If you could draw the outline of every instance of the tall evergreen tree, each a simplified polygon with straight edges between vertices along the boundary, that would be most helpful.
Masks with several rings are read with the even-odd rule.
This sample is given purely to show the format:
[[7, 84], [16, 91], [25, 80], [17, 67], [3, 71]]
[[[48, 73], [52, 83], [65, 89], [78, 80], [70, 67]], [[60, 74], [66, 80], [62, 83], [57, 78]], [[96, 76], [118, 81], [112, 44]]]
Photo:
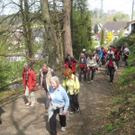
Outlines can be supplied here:
[[92, 44], [92, 31], [91, 24], [92, 26], [91, 21], [91, 14], [87, 9], [86, 0], [85, 1], [79, 0], [76, 3], [74, 0], [73, 5], [74, 3], [73, 7], [72, 14], [73, 21], [72, 19], [73, 23], [72, 31], [73, 35], [72, 33], [73, 36], [72, 38], [73, 48], [74, 55], [78, 60], [79, 55], [83, 48], [86, 48], [86, 50], [90, 49], [90, 48]]
[[98, 32], [98, 25], [96, 23], [94, 29], [94, 34], [97, 34]]
[[101, 40], [100, 45], [103, 45], [104, 43], [104, 38], [105, 40], [104, 33], [104, 29], [102, 29]]

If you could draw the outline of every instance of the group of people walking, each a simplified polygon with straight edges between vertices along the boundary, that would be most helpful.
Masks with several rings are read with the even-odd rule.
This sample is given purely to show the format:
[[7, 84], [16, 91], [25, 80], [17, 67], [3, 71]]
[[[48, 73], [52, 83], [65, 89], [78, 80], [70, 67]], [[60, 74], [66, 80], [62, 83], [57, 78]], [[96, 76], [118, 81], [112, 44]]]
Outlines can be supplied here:
[[[70, 104], [70, 114], [74, 114], [75, 112], [79, 112], [80, 110], [78, 99], [78, 97], [80, 86], [81, 76], [83, 72], [84, 77], [84, 81], [88, 80], [87, 81], [88, 84], [94, 80], [94, 76], [96, 71], [98, 71], [98, 67], [101, 67], [101, 65], [106, 65], [107, 75], [111, 74], [110, 75], [110, 84], [114, 83], [113, 82], [113, 79], [114, 73], [119, 66], [119, 62], [121, 54], [122, 54], [121, 49], [122, 48], [117, 48], [117, 50], [112, 46], [110, 46], [107, 50], [102, 47], [101, 49], [97, 48], [94, 50], [93, 54], [88, 54], [85, 49], [83, 49], [80, 55], [79, 60], [79, 78], [75, 75], [76, 67], [76, 60], [69, 55], [71, 54], [67, 54], [67, 56], [65, 60], [65, 68], [66, 68], [64, 73], [65, 75], [65, 79], [64, 79], [62, 84], [61, 85], [59, 79], [56, 75], [56, 74], [53, 69], [52, 69], [45, 64], [43, 64], [43, 65], [39, 72], [39, 89], [43, 88], [45, 90], [46, 96], [45, 107], [46, 105], [46, 111], [48, 114], [48, 121], [50, 122], [51, 134], [51, 135], [55, 135], [57, 134], [56, 125], [56, 116], [58, 113], [60, 119], [61, 131], [65, 131], [66, 129], [66, 114], [68, 114], [68, 109]], [[25, 95], [28, 101], [25, 106], [29, 106], [33, 107], [35, 103], [35, 100], [34, 91], [36, 88], [36, 79], [34, 71], [31, 69], [27, 63], [24, 64], [24, 69], [22, 73], [23, 78], [23, 82], [25, 90]], [[125, 55], [126, 59], [126, 65], [128, 64], [127, 60], [127, 56], [128, 58], [130, 52], [128, 48], [124, 46], [123, 54]], [[86, 77], [87, 74], [87, 79]]]
[[[48, 121], [50, 122], [51, 134], [51, 135], [55, 135], [57, 134], [56, 125], [56, 115], [59, 114], [60, 123], [61, 127], [61, 131], [65, 131], [66, 129], [66, 115], [68, 111], [69, 106], [70, 104], [70, 114], [73, 114], [80, 111], [78, 99], [79, 90], [80, 88], [80, 84], [78, 78], [74, 75], [75, 73], [73, 72], [75, 67], [74, 65], [75, 61], [71, 59], [71, 65], [68, 61], [68, 58], [71, 57], [67, 55], [67, 63], [64, 63], [68, 66], [66, 69], [64, 73], [65, 75], [65, 79], [64, 79], [62, 84], [60, 84], [59, 78], [58, 78], [53, 70], [45, 64], [44, 63], [41, 70], [40, 68], [39, 75], [39, 89], [43, 88], [45, 90], [46, 96], [45, 107], [46, 105], [46, 112], [48, 112]], [[23, 78], [23, 82], [25, 90], [25, 95], [28, 101], [26, 104], [26, 106], [28, 106], [33, 107], [35, 104], [35, 100], [34, 91], [36, 88], [36, 79], [34, 71], [31, 69], [27, 63], [24, 64], [24, 69], [22, 73]]]

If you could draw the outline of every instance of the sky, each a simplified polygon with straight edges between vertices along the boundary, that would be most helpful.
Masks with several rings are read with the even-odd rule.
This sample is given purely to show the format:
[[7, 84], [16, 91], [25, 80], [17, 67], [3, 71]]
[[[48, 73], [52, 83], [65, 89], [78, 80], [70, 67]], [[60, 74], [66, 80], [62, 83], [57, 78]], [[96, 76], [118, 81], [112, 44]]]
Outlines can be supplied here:
[[[103, 8], [104, 12], [106, 12], [110, 10], [122, 11], [123, 13], [128, 14], [131, 16], [132, 10], [132, 4], [133, 0], [103, 0]], [[88, 3], [89, 9], [100, 8], [101, 8], [101, 0], [88, 0]], [[134, 12], [135, 10], [135, 4], [134, 6]]]
[[[132, 4], [133, 0], [103, 0], [103, 8], [104, 12], [106, 12], [110, 10], [122, 11], [122, 12], [130, 15], [131, 17], [132, 9]], [[100, 10], [101, 6], [101, 0], [87, 0], [88, 2], [88, 6], [90, 10], [91, 8], [91, 10], [95, 8], [99, 8]], [[14, 7], [16, 5], [12, 5], [14, 6], [12, 7], [9, 8], [9, 7], [4, 10], [4, 14], [8, 14], [13, 12], [17, 10], [17, 9], [18, 8]], [[6, 3], [12, 0], [4, 0], [4, 3]], [[18, 2], [18, 0], [14, 0], [12, 1]], [[135, 3], [134, 5], [134, 12], [135, 10]]]

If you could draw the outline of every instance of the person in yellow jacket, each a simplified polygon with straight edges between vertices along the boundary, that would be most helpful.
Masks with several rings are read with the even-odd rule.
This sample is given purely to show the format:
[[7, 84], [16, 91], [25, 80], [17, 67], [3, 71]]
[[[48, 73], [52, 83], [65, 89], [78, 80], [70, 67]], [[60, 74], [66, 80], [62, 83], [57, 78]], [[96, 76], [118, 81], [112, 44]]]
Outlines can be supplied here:
[[68, 89], [66, 90], [70, 100], [70, 107], [71, 109], [70, 114], [76, 113], [75, 112], [75, 111], [79, 112], [79, 106], [78, 99], [78, 95], [80, 87], [80, 84], [78, 78], [74, 75], [72, 70], [69, 68], [67, 68], [64, 73], [65, 75], [65, 80], [64, 80], [62, 85]]

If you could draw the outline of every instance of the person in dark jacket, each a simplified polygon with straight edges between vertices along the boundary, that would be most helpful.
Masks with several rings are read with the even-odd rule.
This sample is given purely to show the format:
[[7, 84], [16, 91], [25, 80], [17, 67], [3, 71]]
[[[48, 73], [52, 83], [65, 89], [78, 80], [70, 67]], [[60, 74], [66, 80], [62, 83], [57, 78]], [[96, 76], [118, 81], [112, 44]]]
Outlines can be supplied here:
[[103, 53], [102, 50], [97, 47], [95, 51], [96, 51], [97, 55], [101, 56], [100, 57], [99, 60], [99, 66], [101, 67], [101, 62], [100, 61], [103, 57]]
[[68, 68], [72, 69], [73, 73], [74, 74], [75, 74], [76, 68], [76, 60], [75, 62], [74, 58], [71, 57], [70, 54], [67, 54], [67, 56], [65, 60], [65, 67]]
[[119, 64], [121, 53], [119, 48], [117, 48], [117, 51], [115, 53], [115, 60], [117, 67], [118, 68], [119, 68]]
[[103, 66], [105, 63], [105, 58], [107, 54], [106, 48], [105, 50], [103, 47], [101, 49], [103, 53], [103, 55], [101, 59], [102, 63]]
[[114, 57], [111, 53], [109, 59], [106, 63], [106, 67], [108, 64], [108, 67], [110, 75], [110, 83], [112, 86], [113, 81], [114, 73], [117, 69], [117, 68]]
[[79, 81], [81, 81], [81, 75], [83, 71], [84, 77], [84, 81], [86, 81], [86, 69], [87, 69], [86, 65], [87, 67], [85, 55], [82, 53], [80, 58], [79, 61]]

